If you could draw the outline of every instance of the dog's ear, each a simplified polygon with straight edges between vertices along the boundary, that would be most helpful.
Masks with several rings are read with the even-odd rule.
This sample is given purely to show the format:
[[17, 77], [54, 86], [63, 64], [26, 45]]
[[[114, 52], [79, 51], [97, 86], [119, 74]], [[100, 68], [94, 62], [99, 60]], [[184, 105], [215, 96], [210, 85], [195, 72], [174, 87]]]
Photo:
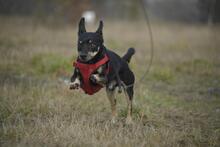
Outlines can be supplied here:
[[86, 18], [82, 17], [79, 23], [79, 28], [78, 35], [82, 35], [81, 34], [86, 32], [85, 23], [85, 19]]
[[103, 21], [100, 21], [99, 26], [96, 32], [97, 33], [101, 35], [102, 35], [103, 23]]

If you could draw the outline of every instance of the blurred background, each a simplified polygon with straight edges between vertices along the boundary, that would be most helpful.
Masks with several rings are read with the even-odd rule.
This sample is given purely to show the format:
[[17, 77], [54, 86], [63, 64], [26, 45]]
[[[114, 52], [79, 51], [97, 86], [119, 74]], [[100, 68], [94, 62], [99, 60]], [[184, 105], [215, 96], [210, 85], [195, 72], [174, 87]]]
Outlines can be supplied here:
[[[220, 44], [220, 0], [143, 0], [142, 4], [137, 0], [4, 0], [0, 0], [0, 146], [126, 146], [220, 146], [220, 138]], [[92, 96], [85, 95], [82, 91], [70, 91], [68, 85], [73, 70], [72, 63], [77, 58], [77, 43], [78, 21], [82, 16], [86, 17], [86, 27], [88, 32], [97, 30], [99, 19], [104, 21], [103, 33], [106, 47], [121, 55], [125, 53], [129, 47], [133, 47], [137, 50], [129, 65], [134, 72], [137, 82], [149, 66], [152, 52], [148, 27], [142, 6], [144, 6], [148, 14], [152, 29], [154, 41], [153, 63], [149, 72], [135, 90], [133, 117], [135, 122], [131, 127], [124, 124], [126, 113], [126, 101], [123, 95], [117, 94], [118, 106], [118, 121], [115, 126], [110, 123], [110, 106], [103, 90]]]
[[[97, 18], [103, 18], [112, 20], [123, 19], [135, 20], [139, 19], [142, 14], [142, 11], [140, 7], [140, 1], [136, 0], [123, 0], [119, 1], [115, 0], [92, 0], [94, 1], [86, 0], [27, 0], [16, 0], [18, 1], [10, 0], [0, 0], [0, 14], [8, 16], [24, 16], [33, 18], [39, 21], [47, 22], [50, 21], [60, 22], [67, 23], [72, 23], [78, 21], [83, 12], [88, 10], [92, 11], [96, 14]], [[172, 21], [192, 23], [219, 23], [220, 19], [219, 1], [215, 0], [165, 0], [167, 1], [159, 0], [144, 0], [145, 6], [148, 10], [150, 14], [156, 19], [160, 19], [168, 21]]]

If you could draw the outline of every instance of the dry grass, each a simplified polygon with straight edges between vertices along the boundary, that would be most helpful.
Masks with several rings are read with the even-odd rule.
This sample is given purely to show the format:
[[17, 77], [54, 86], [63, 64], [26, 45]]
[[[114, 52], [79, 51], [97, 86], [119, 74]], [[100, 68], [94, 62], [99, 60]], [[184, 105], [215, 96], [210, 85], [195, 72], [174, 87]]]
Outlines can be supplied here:
[[[1, 18], [0, 51], [0, 146], [115, 146], [175, 146], [220, 146], [220, 72], [219, 68], [220, 64], [218, 46], [219, 39], [217, 35], [220, 28], [209, 28], [205, 26], [199, 26], [176, 24], [153, 24], [155, 39], [155, 54], [154, 63], [144, 82], [136, 91], [133, 116], [134, 120], [134, 125], [125, 125], [126, 107], [126, 102], [123, 95], [118, 95], [118, 121], [115, 125], [110, 123], [110, 106], [105, 94], [104, 90], [93, 96], [88, 96], [79, 91], [69, 91], [67, 86], [63, 81], [71, 75], [72, 68], [71, 63], [76, 55], [76, 29], [72, 26], [62, 26], [57, 27], [39, 24], [27, 20], [7, 18]], [[146, 28], [141, 22], [134, 23], [118, 22], [106, 22], [104, 29], [105, 41], [108, 47], [121, 54], [129, 47], [133, 46], [137, 48], [137, 53], [132, 61], [131, 66], [137, 76], [141, 75], [149, 60], [149, 39], [145, 32]], [[90, 30], [95, 28], [91, 26]]]

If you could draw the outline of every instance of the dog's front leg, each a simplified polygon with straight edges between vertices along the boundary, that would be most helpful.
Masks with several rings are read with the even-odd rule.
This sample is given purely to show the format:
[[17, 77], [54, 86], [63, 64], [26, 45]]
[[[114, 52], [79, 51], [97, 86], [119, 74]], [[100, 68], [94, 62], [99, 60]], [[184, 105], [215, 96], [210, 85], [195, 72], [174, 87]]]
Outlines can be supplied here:
[[80, 75], [78, 69], [75, 69], [70, 81], [71, 81], [70, 84], [70, 89], [78, 89], [81, 85]]
[[81, 83], [79, 78], [78, 77], [76, 78], [75, 79], [73, 82], [70, 82], [70, 89], [78, 89], [80, 87]]

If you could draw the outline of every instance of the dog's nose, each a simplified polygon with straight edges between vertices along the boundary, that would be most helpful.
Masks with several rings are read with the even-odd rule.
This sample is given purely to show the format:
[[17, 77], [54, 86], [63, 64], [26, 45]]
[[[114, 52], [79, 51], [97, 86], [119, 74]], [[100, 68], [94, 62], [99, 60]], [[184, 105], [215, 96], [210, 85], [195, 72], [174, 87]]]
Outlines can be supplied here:
[[86, 59], [87, 55], [80, 55], [81, 60], [82, 59]]

